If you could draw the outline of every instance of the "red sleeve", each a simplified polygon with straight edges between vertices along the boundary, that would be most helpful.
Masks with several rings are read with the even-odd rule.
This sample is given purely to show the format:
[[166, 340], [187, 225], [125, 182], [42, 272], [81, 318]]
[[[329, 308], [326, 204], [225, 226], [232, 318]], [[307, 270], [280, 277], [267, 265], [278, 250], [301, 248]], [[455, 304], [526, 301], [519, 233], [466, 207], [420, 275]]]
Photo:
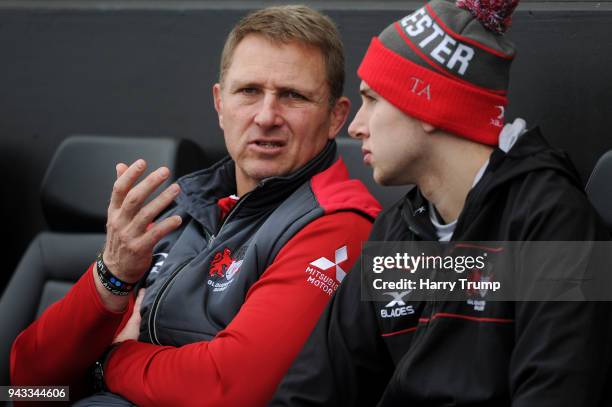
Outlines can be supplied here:
[[[342, 276], [342, 271], [348, 271], [360, 254], [362, 241], [366, 241], [372, 223], [354, 212], [340, 212], [320, 218], [304, 228], [288, 242], [262, 276], [249, 290], [244, 304], [232, 322], [211, 341], [196, 342], [178, 348], [131, 341], [127, 341], [118, 346], [109, 359], [105, 371], [106, 384], [112, 392], [117, 393], [138, 405], [188, 405], [227, 406], [245, 405], [254, 406], [265, 405], [271, 398], [278, 384], [306, 340], [337, 285], [336, 274]], [[343, 257], [343, 247], [347, 248], [348, 260]], [[312, 266], [313, 261], [324, 269]]]
[[15, 385], [71, 385], [71, 400], [74, 392], [78, 394], [88, 369], [110, 344], [125, 315], [128, 318], [133, 302], [132, 298], [127, 311], [117, 313], [107, 310], [102, 303], [95, 286], [92, 265], [62, 299], [52, 305], [34, 322], [17, 337], [12, 346], [10, 361], [11, 383]]

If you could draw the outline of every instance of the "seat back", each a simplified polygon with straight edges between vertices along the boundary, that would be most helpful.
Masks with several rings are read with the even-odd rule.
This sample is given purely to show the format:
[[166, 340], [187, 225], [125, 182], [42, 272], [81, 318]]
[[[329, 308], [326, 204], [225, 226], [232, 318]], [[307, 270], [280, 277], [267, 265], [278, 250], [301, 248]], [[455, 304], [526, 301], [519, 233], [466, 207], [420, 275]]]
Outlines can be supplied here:
[[116, 177], [115, 165], [120, 162], [130, 164], [140, 157], [147, 161], [147, 174], [163, 164], [170, 169], [174, 177], [166, 181], [161, 188], [169, 185], [176, 177], [201, 168], [202, 164], [206, 162], [206, 156], [199, 146], [188, 140], [177, 140], [169, 138], [141, 138], [93, 136], [79, 136], [69, 137], [61, 143], [52, 159], [42, 182], [41, 199], [44, 216], [51, 230], [103, 232], [106, 219], [106, 214], [111, 190]]
[[603, 220], [609, 232], [612, 233], [612, 149], [601, 157], [596, 164], [586, 185], [586, 192], [589, 199]]
[[104, 243], [107, 206], [116, 176], [115, 166], [119, 161], [129, 164], [142, 157], [148, 162], [147, 174], [163, 165], [167, 166], [172, 174], [166, 186], [182, 175], [205, 167], [210, 164], [201, 148], [193, 142], [164, 138], [126, 138], [95, 136], [75, 136], [66, 139], [58, 148], [50, 163], [41, 187], [41, 197], [43, 212], [51, 230], [39, 233], [23, 255], [0, 300], [0, 385], [7, 385], [9, 381], [9, 358], [11, 345], [17, 335], [45, 310], [48, 306], [62, 297], [89, 266]]
[[380, 203], [385, 209], [392, 205], [405, 195], [412, 186], [387, 186], [383, 187], [375, 182], [372, 176], [372, 169], [363, 163], [363, 155], [361, 149], [361, 142], [354, 139], [344, 137], [340, 137], [336, 139], [338, 147], [338, 152], [344, 161], [351, 177], [361, 180], [372, 194]]

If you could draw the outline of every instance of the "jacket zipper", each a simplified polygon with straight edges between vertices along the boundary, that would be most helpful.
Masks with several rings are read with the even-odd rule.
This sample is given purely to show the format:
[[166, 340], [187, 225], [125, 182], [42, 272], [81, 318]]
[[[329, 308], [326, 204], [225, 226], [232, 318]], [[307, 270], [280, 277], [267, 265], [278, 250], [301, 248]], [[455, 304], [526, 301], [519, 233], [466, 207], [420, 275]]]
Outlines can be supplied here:
[[[179, 273], [181, 271], [194, 259], [190, 258], [179, 266], [164, 283], [157, 294], [153, 303], [153, 305], [149, 314], [148, 326], [150, 339], [153, 344], [161, 345], [158, 338], [156, 328], [156, 319], [162, 297], [164, 293], [170, 284]], [[206, 239], [210, 239], [211, 237], [210, 233], [204, 229]]]
[[[212, 247], [212, 245], [217, 237], [221, 234], [221, 232], [226, 224], [227, 224], [230, 218], [236, 213], [238, 209], [251, 193], [252, 191], [246, 194], [238, 201], [234, 207], [230, 212], [225, 218], [221, 225], [218, 229], [216, 234], [214, 234], [209, 237], [208, 248]], [[263, 181], [262, 181], [259, 186], [263, 186]]]
[[[181, 271], [194, 259], [190, 259], [177, 268], [163, 285], [157, 294], [152, 307], [149, 317], [148, 326], [149, 324], [149, 334], [151, 342], [158, 345], [161, 345], [158, 338], [156, 328], [156, 319], [162, 297], [169, 285], [178, 274]], [[216, 235], [214, 234], [210, 234], [205, 228], [204, 231], [208, 242], [207, 247], [208, 250], [212, 245], [217, 236], [219, 236], [223, 228], [231, 217], [251, 193], [252, 191], [242, 197], [226, 217], [217, 231]], [[263, 186], [264, 182], [262, 181], [259, 186]]]
[[159, 291], [154, 301], [149, 317], [148, 326], [149, 324], [149, 333], [151, 341], [154, 344], [161, 345], [158, 339], [155, 326], [155, 321], [159, 307], [159, 303], [164, 292], [170, 283], [175, 277], [192, 259], [190, 259], [179, 266], [172, 274], [164, 284]]

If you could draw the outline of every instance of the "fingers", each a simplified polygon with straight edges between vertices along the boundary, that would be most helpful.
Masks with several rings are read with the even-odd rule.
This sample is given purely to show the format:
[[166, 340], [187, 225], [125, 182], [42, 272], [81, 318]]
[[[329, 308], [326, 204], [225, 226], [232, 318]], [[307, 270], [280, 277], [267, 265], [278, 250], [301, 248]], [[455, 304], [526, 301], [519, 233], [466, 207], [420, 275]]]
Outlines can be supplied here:
[[119, 179], [122, 174], [128, 169], [128, 166], [126, 164], [122, 163], [118, 163], [116, 166], [117, 179]]
[[154, 199], [145, 206], [141, 208], [137, 215], [134, 218], [132, 227], [138, 231], [144, 231], [151, 222], [165, 209], [172, 203], [180, 191], [180, 187], [176, 184], [172, 184]]
[[140, 182], [136, 183], [146, 168], [146, 162], [141, 159], [128, 166], [122, 163], [116, 165], [117, 180], [114, 185], [109, 207], [106, 227], [107, 231], [107, 237], [103, 256], [108, 267], [112, 269], [117, 276], [127, 281], [136, 281], [142, 276], [150, 263], [152, 249], [163, 237], [181, 225], [181, 219], [177, 216], [172, 216], [147, 229], [148, 225], [173, 201], [180, 192], [178, 185], [174, 184], [169, 187], [158, 196], [145, 205], [145, 200], [162, 184], [169, 178], [171, 172], [165, 167], [159, 168], [148, 175]]
[[141, 305], [144, 297], [145, 292], [145, 288], [141, 288], [138, 293], [135, 303], [133, 313], [136, 313], [140, 314]]
[[181, 225], [182, 221], [181, 217], [177, 215], [167, 218], [157, 223], [152, 227], [143, 235], [142, 240], [142, 244], [152, 249], [162, 238], [171, 232], [176, 229]]
[[138, 340], [140, 331], [141, 317], [140, 309], [145, 292], [145, 289], [140, 289], [136, 300], [134, 306], [132, 313], [129, 319], [126, 324], [118, 335], [114, 338], [113, 343], [119, 343], [128, 340]]
[[122, 208], [121, 207], [126, 196], [135, 182], [146, 169], [146, 161], [139, 159], [126, 169], [120, 173], [124, 168], [122, 164], [117, 165], [116, 167], [118, 178], [114, 183], [109, 210]]
[[170, 171], [165, 167], [161, 167], [147, 176], [146, 178], [131, 189], [127, 194], [121, 206], [121, 218], [127, 222], [131, 221], [141, 208], [146, 199], [169, 177]]

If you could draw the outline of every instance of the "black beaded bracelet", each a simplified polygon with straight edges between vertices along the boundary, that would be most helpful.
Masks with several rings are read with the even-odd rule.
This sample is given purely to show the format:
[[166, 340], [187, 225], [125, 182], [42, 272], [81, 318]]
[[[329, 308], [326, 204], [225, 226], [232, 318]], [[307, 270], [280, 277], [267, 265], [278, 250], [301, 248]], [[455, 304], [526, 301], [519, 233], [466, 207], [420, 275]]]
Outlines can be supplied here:
[[96, 266], [98, 275], [103, 286], [114, 295], [125, 296], [132, 292], [135, 286], [135, 284], [125, 282], [113, 275], [105, 264], [103, 260], [103, 250], [98, 255], [96, 261]]

